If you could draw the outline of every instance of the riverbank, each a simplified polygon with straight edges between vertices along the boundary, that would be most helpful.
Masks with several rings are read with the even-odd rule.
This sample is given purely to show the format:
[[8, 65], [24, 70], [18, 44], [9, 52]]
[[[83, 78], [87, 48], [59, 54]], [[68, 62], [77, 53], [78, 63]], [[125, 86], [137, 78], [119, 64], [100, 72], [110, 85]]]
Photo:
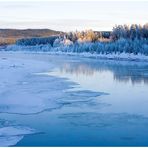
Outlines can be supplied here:
[[148, 56], [147, 56], [143, 54], [124, 53], [114, 52], [106, 54], [107, 53], [102, 54], [101, 52], [100, 54], [93, 52], [94, 53], [86, 52], [79, 52], [81, 53], [76, 52], [72, 52], [68, 51], [66, 52], [61, 50], [61, 52], [59, 49], [51, 47], [50, 45], [45, 45], [29, 46], [24, 46], [10, 45], [3, 48], [3, 47], [0, 48], [0, 52], [2, 53], [5, 52], [11, 53], [15, 52], [22, 53], [41, 53], [53, 55], [63, 55], [74, 56], [90, 58], [101, 59], [117, 60], [134, 61], [144, 61], [148, 62]]

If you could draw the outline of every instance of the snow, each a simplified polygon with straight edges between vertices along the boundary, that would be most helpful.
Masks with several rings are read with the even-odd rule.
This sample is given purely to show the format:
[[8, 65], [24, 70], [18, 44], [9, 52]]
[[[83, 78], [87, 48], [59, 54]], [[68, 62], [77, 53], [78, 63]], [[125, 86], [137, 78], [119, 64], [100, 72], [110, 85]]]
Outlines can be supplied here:
[[146, 61], [147, 63], [148, 59], [148, 56], [147, 56], [140, 54], [135, 55], [131, 53], [132, 54], [124, 53], [119, 53], [103, 54], [90, 53], [86, 52], [81, 53], [67, 52], [62, 52], [58, 51], [60, 52], [48, 52], [48, 54], [64, 55], [75, 56], [88, 58], [101, 59], [117, 60], [133, 61]]
[[[1, 53], [3, 51], [15, 52], [13, 51], [24, 53], [43, 53], [55, 55], [66, 55], [75, 56], [91, 58], [105, 59], [122, 60], [139, 61], [148, 61], [148, 56], [145, 55], [140, 53], [136, 55], [132, 53], [128, 53], [122, 52], [124, 53], [117, 53], [119, 52], [114, 53], [114, 52], [106, 54], [107, 53], [101, 54], [103, 53], [97, 53], [83, 52], [79, 52], [65, 51], [64, 50], [66, 47], [56, 48], [50, 48], [52, 47], [48, 45], [44, 45], [28, 46], [22, 46], [14, 45], [10, 45], [5, 48], [6, 49], [1, 49]], [[69, 47], [68, 47], [68, 50], [71, 48]]]

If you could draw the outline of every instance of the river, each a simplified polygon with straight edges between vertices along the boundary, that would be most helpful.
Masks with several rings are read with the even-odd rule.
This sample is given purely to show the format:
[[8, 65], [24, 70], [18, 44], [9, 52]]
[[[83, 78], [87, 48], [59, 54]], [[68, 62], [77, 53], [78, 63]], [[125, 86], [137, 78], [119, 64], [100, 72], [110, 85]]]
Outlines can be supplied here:
[[[128, 61], [103, 60], [87, 58], [82, 58], [74, 56], [67, 56], [43, 54], [1, 53], [0, 58], [1, 79], [0, 80], [0, 127], [1, 125], [0, 133], [1, 137], [0, 142], [1, 146], [3, 141], [9, 146], [13, 145], [18, 146], [148, 146], [148, 79], [148, 63], [144, 62]], [[29, 133], [11, 133], [8, 128], [6, 135], [1, 130], [5, 127], [18, 127], [22, 129], [30, 128]]]

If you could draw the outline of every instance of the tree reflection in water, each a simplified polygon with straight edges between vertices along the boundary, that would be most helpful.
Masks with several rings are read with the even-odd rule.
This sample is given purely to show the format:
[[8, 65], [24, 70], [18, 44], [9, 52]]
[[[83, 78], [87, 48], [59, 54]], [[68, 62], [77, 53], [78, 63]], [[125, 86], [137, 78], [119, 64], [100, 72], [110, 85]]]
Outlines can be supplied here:
[[148, 84], [148, 63], [144, 62], [124, 61], [119, 61], [105, 60], [107, 61], [101, 60], [91, 60], [78, 63], [80, 62], [65, 63], [60, 66], [60, 72], [62, 73], [64, 72], [79, 76], [81, 74], [87, 76], [93, 76], [95, 72], [99, 72], [100, 73], [105, 71], [109, 71], [113, 73], [114, 79], [114, 80], [122, 82], [126, 82], [124, 83], [131, 81], [133, 85], [134, 84], [141, 83]]

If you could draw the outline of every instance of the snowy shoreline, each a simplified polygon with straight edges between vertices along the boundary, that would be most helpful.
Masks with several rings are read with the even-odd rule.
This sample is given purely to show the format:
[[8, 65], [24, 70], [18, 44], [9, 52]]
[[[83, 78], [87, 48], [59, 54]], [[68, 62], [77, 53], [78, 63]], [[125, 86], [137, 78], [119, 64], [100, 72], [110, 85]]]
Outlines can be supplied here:
[[49, 52], [48, 54], [62, 55], [77, 56], [87, 58], [101, 59], [112, 60], [118, 60], [123, 61], [121, 60], [126, 61], [144, 61], [148, 62], [148, 56], [143, 55], [139, 54], [138, 55], [123, 53], [118, 53], [114, 54], [116, 53], [108, 54], [99, 54], [93, 53], [95, 54], [89, 53], [84, 52], [82, 53], [63, 52]]
[[84, 52], [79, 53], [75, 52], [70, 52], [56, 51], [56, 48], [53, 52], [54, 48], [52, 49], [49, 48], [47, 44], [47, 46], [44, 45], [44, 46], [37, 45], [39, 46], [22, 46], [10, 45], [12, 46], [8, 46], [5, 48], [1, 48], [0, 53], [20, 53], [41, 54], [59, 55], [61, 55], [76, 56], [80, 57], [87, 58], [101, 59], [112, 60], [129, 61], [141, 61], [148, 62], [148, 56], [142, 54], [138, 54], [136, 55], [132, 53], [115, 53], [103, 54]]

